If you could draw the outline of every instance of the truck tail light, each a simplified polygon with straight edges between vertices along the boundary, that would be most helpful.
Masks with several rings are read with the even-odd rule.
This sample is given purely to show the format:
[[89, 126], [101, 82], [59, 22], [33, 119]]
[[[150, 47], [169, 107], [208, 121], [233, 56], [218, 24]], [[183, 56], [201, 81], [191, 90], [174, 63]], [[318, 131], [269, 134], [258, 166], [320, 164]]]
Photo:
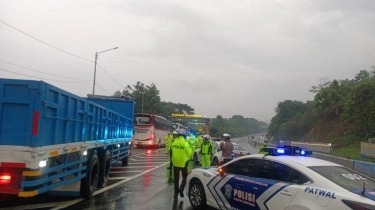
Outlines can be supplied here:
[[33, 116], [32, 131], [32, 135], [35, 136], [38, 134], [39, 121], [40, 113], [37, 111], [35, 111]]
[[0, 174], [0, 184], [9, 184], [11, 180], [11, 175], [9, 174]]
[[375, 206], [374, 205], [366, 204], [358, 202], [347, 200], [342, 200], [343, 203], [349, 207], [354, 210], [370, 210], [375, 209]]

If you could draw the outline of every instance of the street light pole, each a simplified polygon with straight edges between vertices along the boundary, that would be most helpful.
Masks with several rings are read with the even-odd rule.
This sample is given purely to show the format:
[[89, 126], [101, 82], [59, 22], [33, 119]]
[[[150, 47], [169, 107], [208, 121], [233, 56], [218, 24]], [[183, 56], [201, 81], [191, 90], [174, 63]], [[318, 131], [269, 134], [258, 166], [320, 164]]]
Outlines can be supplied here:
[[95, 57], [95, 62], [94, 73], [93, 88], [93, 95], [95, 94], [95, 90], [96, 76], [96, 70], [98, 55], [101, 53], [106, 52], [112, 50], [118, 49], [118, 47], [114, 47], [116, 48], [113, 48], [99, 52], [100, 53], [96, 52]]
[[144, 96], [144, 92], [142, 90], [142, 112], [140, 113], [143, 113], [143, 106]]
[[95, 58], [95, 64], [94, 73], [93, 88], [93, 96], [95, 94], [95, 90], [96, 76], [96, 68], [97, 62], [98, 54], [96, 51]]

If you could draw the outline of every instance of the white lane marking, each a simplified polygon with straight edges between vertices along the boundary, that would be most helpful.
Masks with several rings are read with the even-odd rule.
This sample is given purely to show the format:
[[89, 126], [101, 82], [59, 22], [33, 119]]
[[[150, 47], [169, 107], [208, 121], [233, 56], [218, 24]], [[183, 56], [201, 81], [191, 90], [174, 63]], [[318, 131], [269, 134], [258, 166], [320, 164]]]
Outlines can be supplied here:
[[[139, 177], [145, 174], [169, 164], [168, 162], [153, 168], [145, 171], [142, 173], [136, 175], [128, 179], [123, 180], [115, 183], [109, 186], [103, 188], [97, 191], [95, 191], [93, 196], [94, 196], [101, 193], [111, 189], [129, 181]], [[74, 200], [65, 202], [57, 203], [55, 203], [59, 205], [54, 208], [51, 210], [56, 210], [68, 207], [69, 206], [73, 205], [85, 199], [81, 198], [79, 198]]]
[[142, 163], [157, 164], [170, 163], [168, 162], [139, 162], [139, 161], [136, 163], [127, 163], [130, 165], [138, 165]]
[[[146, 168], [144, 167], [148, 168], [152, 168], [155, 166], [146, 165], [148, 166], [132, 166], [131, 168]], [[129, 169], [129, 167], [123, 166], [125, 167], [111, 167], [111, 169]]]
[[140, 172], [144, 172], [142, 171], [111, 171], [110, 174], [111, 174], [126, 173], [124, 172], [129, 173], [127, 172], [131, 173], [135, 173], [138, 172], [136, 173]]
[[128, 179], [131, 177], [110, 177], [109, 180], [114, 180], [125, 179], [123, 180]]
[[57, 203], [46, 203], [42, 204], [37, 204], [27, 205], [12, 207], [0, 208], [0, 210], [8, 210], [10, 209], [15, 210], [19, 210], [34, 209], [45, 208], [49, 208], [56, 207], [57, 205]]

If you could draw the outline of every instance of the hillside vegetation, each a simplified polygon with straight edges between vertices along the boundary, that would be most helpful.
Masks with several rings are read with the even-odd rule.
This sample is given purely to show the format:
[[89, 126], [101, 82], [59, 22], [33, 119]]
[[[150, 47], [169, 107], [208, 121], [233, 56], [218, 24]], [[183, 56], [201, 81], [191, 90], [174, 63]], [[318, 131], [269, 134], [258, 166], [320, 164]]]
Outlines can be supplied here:
[[316, 94], [313, 101], [309, 101], [305, 102], [292, 100], [287, 100], [279, 102], [275, 110], [276, 114], [272, 119], [268, 130], [269, 134], [274, 137], [274, 140], [283, 140], [332, 143], [336, 149], [349, 146], [358, 148], [360, 142], [375, 137], [375, 67], [372, 71], [362, 70], [352, 79], [338, 80], [328, 81], [324, 78], [318, 86], [313, 86], [310, 91]]

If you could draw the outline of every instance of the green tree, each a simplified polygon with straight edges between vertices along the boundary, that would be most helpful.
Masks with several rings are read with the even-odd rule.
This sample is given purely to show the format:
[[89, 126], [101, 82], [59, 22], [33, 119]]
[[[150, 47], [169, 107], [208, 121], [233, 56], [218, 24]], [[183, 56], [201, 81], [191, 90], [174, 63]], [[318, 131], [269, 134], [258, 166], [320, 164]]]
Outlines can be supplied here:
[[365, 135], [367, 137], [374, 135], [375, 131], [375, 78], [372, 79], [366, 78], [359, 82], [355, 87], [349, 97], [348, 101], [345, 105], [345, 110], [341, 118], [344, 122], [346, 124], [350, 123], [354, 123], [358, 125], [362, 128]]
[[195, 112], [194, 108], [193, 108], [187, 104], [183, 104], [170, 102], [162, 102], [162, 108], [163, 106], [162, 112], [162, 116], [166, 117], [167, 118], [173, 114], [173, 113], [182, 114], [194, 114]]
[[128, 85], [126, 87], [122, 92], [118, 91], [114, 92], [114, 96], [120, 96], [129, 97], [133, 99], [136, 103], [135, 110], [136, 113], [147, 113], [158, 114], [158, 115], [162, 114], [162, 105], [160, 96], [160, 92], [157, 88], [153, 82], [150, 86], [146, 86], [142, 83], [138, 81], [135, 85], [132, 86]]
[[354, 80], [357, 82], [367, 79], [371, 78], [370, 77], [370, 73], [366, 70], [360, 70], [360, 72], [356, 75]]
[[310, 90], [309, 91], [313, 93], [317, 93], [318, 92], [322, 89], [329, 86], [332, 83], [328, 80], [330, 79], [326, 76], [326, 77], [319, 79], [319, 85], [315, 86], [312, 86]]
[[285, 139], [287, 138], [286, 133], [282, 130], [286, 128], [282, 126], [282, 125], [295, 117], [299, 115], [301, 115], [306, 111], [308, 106], [304, 103], [300, 101], [284, 100], [286, 101], [280, 102], [279, 102], [277, 107], [275, 109], [276, 114], [271, 120], [271, 122], [268, 130], [270, 134], [276, 138], [277, 139]]
[[245, 118], [241, 115], [235, 115], [228, 119], [224, 118], [220, 115], [216, 116], [218, 117], [212, 119], [210, 132], [212, 136], [220, 136], [224, 133], [228, 133], [233, 137], [239, 137], [249, 135], [249, 134], [263, 132], [262, 128], [260, 128], [261, 125], [266, 127], [267, 123], [261, 122], [253, 118]]

